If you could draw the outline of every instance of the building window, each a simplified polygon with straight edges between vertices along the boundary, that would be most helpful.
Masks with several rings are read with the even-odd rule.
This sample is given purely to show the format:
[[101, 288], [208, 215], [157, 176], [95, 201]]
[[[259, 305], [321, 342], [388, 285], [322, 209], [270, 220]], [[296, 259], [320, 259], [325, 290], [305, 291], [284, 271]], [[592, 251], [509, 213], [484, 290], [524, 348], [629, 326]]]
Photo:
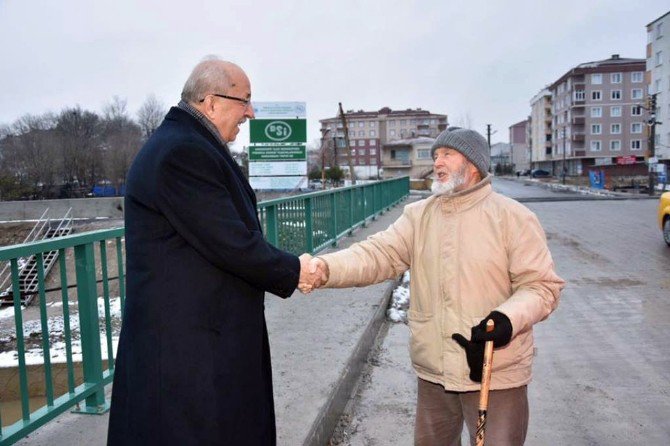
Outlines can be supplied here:
[[365, 136], [365, 132], [364, 130], [360, 130], [358, 133], [359, 138], [360, 137], [364, 137]]
[[365, 141], [365, 140], [360, 139], [362, 140], [358, 140], [358, 146], [360, 147], [364, 147], [366, 146]]
[[435, 119], [430, 119], [430, 125], [437, 125], [437, 120]]
[[354, 156], [356, 155], [356, 150], [357, 149], [353, 148], [351, 150], [351, 155]]
[[591, 134], [596, 135], [598, 135], [602, 133], [602, 131], [601, 124], [592, 124], [591, 127]]
[[431, 150], [429, 149], [418, 149], [417, 152], [417, 159], [426, 160], [431, 159]]
[[620, 134], [621, 132], [621, 124], [619, 123], [613, 123], [612, 125], [611, 123], [610, 133], [613, 134]]
[[655, 62], [656, 66], [663, 64], [662, 63], [662, 51], [659, 51], [656, 53], [656, 57]]
[[376, 131], [374, 130], [370, 130], [369, 132], [369, 136], [371, 137], [375, 137], [376, 135]]
[[591, 84], [596, 85], [602, 84], [602, 74], [592, 74], [591, 77]]
[[370, 155], [376, 155], [376, 148], [371, 148], [369, 151]]
[[622, 73], [611, 73], [610, 76], [610, 82], [614, 84], [618, 84], [622, 82]]
[[632, 89], [631, 92], [631, 99], [636, 100], [642, 99], [643, 95], [643, 90], [641, 89]]
[[595, 90], [593, 91], [592, 92], [592, 100], [596, 101], [600, 101], [602, 96], [600, 90]]
[[583, 90], [576, 90], [574, 94], [574, 100], [577, 101], [583, 101], [585, 98], [585, 91]]
[[642, 114], [642, 107], [639, 105], [633, 105], [631, 108], [631, 116], [641, 116]]
[[350, 130], [352, 128], [354, 128], [356, 123], [354, 122], [350, 122], [349, 125]]
[[417, 120], [415, 119], [411, 119], [410, 121], [410, 125], [415, 125], [417, 124]]
[[631, 140], [631, 150], [641, 150], [641, 140]]
[[642, 123], [632, 123], [631, 126], [631, 133], [638, 134], [642, 133]]
[[622, 115], [622, 107], [620, 106], [614, 106], [610, 107], [610, 116], [613, 117], [621, 117]]
[[375, 146], [376, 144], [376, 140], [374, 139], [370, 139], [369, 141], [369, 145], [371, 146]]
[[396, 133], [395, 129], [391, 129], [389, 133], [391, 137], [392, 136], [395, 136], [396, 134]]
[[388, 122], [389, 126], [394, 127], [396, 125], [396, 121], [394, 120], [389, 120]]
[[611, 100], [620, 100], [621, 98], [621, 90], [612, 90], [611, 93]]
[[643, 72], [632, 72], [631, 75], [631, 82], [635, 83], [639, 83], [643, 82]]
[[656, 93], [660, 93], [661, 91], [661, 79], [656, 79], [654, 85], [654, 92]]
[[610, 141], [610, 150], [613, 151], [620, 151], [621, 149], [621, 141], [619, 140], [614, 140]]
[[407, 121], [403, 119], [404, 120], [400, 120], [399, 124], [401, 125], [399, 126], [405, 126], [407, 123]]
[[373, 128], [376, 126], [376, 121], [371, 121], [369, 124], [370, 127]]
[[593, 151], [601, 151], [601, 141], [595, 140], [596, 141], [591, 141], [590, 146], [590, 150]]
[[662, 37], [663, 36], [662, 31], [662, 26], [663, 22], [661, 22], [657, 24], [655, 30], [655, 38], [658, 39]]
[[602, 117], [602, 108], [600, 107], [591, 107], [591, 117], [594, 118], [598, 118]]

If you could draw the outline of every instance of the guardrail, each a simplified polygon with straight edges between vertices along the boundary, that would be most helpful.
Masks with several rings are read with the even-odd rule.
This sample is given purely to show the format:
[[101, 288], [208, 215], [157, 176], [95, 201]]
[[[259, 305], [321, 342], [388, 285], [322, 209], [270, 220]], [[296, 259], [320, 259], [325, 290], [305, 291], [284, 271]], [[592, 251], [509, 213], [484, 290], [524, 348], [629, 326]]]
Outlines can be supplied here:
[[[103, 389], [113, 380], [115, 340], [113, 326], [118, 327], [125, 297], [124, 256], [123, 242], [124, 228], [116, 228], [60, 237], [52, 239], [0, 248], [0, 262], [10, 262], [13, 296], [20, 296], [19, 259], [33, 256], [37, 257], [39, 309], [30, 306], [30, 311], [39, 310], [39, 320], [24, 322], [24, 310], [19, 299], [14, 299], [12, 332], [0, 331], [0, 346], [15, 346], [16, 366], [11, 369], [18, 374], [15, 405], [18, 415], [0, 430], [0, 445], [12, 444], [57, 416], [73, 408], [79, 413], [100, 414], [108, 410]], [[276, 246], [294, 253], [316, 252], [330, 245], [335, 245], [339, 239], [406, 198], [409, 193], [409, 177], [307, 194], [259, 203], [259, 217], [268, 240]], [[58, 250], [60, 282], [51, 278], [47, 286], [44, 270], [44, 255], [53, 250]], [[31, 399], [31, 391], [38, 387], [43, 388], [44, 398]], [[118, 297], [110, 298], [110, 284], [118, 280]], [[6, 397], [0, 401], [0, 426], [8, 403]], [[54, 385], [58, 380], [54, 368], [61, 370], [63, 385]], [[74, 271], [68, 271], [67, 257], [74, 258]], [[70, 314], [70, 306], [77, 307], [78, 315]], [[31, 359], [39, 365], [29, 365]], [[69, 293], [69, 289], [76, 289], [76, 293]], [[53, 297], [59, 290], [61, 295]]]
[[368, 219], [372, 219], [407, 197], [409, 190], [409, 176], [372, 183], [312, 193], [285, 198], [266, 201], [259, 203], [259, 215], [266, 238], [275, 246], [296, 254], [317, 252], [330, 245], [335, 246], [338, 240], [360, 226], [365, 225]]
[[[104, 413], [108, 407], [104, 395], [104, 386], [112, 382], [114, 361], [109, 289], [109, 260], [115, 257], [119, 283], [119, 297], [122, 307], [125, 296], [122, 246], [123, 228], [65, 236], [53, 239], [0, 248], [0, 261], [9, 261], [11, 271], [14, 300], [14, 340], [16, 349], [19, 395], [20, 419], [7, 427], [3, 427], [0, 438], [0, 445], [11, 444], [74, 406], [81, 413]], [[21, 299], [16, 297], [21, 296], [18, 259], [35, 255], [37, 259], [39, 307], [39, 326], [26, 337]], [[48, 312], [46, 295], [47, 291], [44, 270], [44, 254], [55, 250], [59, 251], [60, 288], [60, 302], [52, 301]], [[66, 391], [57, 396], [54, 387], [52, 340], [64, 344]], [[44, 387], [45, 406], [35, 409], [31, 409], [29, 388], [36, 387]], [[55, 311], [62, 304], [62, 314], [57, 316], [62, 323], [62, 340], [54, 339], [55, 331], [60, 331], [60, 322], [57, 330], [49, 330]], [[34, 382], [28, 382], [29, 368], [26, 360], [34, 355], [40, 356], [41, 372], [30, 371]], [[74, 276], [77, 285], [68, 286], [72, 271], [68, 272], [66, 258], [74, 255]], [[103, 314], [99, 315], [99, 306], [96, 265], [100, 268]], [[101, 345], [101, 325], [105, 334], [106, 360], [109, 367], [103, 371], [103, 357]], [[75, 380], [75, 357], [81, 356], [82, 379]], [[70, 306], [76, 302], [78, 309], [78, 317], [74, 324], [70, 315]], [[76, 288], [76, 301], [70, 303], [69, 288]], [[115, 245], [116, 253], [107, 252], [107, 242]], [[26, 351], [27, 341], [36, 346], [33, 352]], [[73, 352], [73, 343], [78, 344], [77, 352]], [[96, 246], [100, 261], [95, 261]], [[78, 336], [73, 336], [73, 328], [77, 328]]]

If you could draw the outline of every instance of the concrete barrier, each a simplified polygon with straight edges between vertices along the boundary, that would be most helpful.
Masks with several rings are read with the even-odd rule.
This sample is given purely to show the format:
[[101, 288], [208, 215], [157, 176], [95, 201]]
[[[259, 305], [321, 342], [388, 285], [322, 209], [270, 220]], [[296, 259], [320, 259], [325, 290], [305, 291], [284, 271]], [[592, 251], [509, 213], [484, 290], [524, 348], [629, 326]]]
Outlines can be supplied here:
[[89, 198], [46, 200], [12, 201], [8, 201], [0, 202], [0, 221], [37, 220], [47, 208], [49, 209], [48, 218], [58, 218], [62, 217], [67, 213], [68, 209], [72, 208], [72, 218], [123, 218], [123, 197], [100, 197], [98, 198]]

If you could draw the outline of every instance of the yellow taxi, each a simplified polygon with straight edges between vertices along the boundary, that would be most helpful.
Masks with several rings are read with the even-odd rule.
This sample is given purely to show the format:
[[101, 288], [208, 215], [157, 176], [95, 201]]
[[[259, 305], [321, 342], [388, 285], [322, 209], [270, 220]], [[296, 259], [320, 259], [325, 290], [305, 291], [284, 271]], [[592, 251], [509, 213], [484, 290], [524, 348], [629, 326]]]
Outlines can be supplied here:
[[658, 221], [662, 231], [665, 242], [670, 246], [670, 192], [666, 192], [661, 195], [659, 203], [658, 214]]

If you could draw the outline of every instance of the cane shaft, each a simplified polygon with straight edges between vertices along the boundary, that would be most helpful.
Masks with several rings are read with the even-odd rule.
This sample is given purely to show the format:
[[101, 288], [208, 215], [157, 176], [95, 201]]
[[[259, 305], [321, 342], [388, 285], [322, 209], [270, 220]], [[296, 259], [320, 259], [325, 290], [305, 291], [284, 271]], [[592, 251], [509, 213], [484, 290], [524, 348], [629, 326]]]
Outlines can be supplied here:
[[[489, 396], [490, 385], [493, 354], [493, 341], [487, 341], [485, 344], [483, 364], [482, 375], [482, 383], [479, 402], [479, 414], [476, 435], [476, 446], [484, 446], [485, 436], [485, 430]], [[494, 328], [494, 320], [488, 320], [486, 328], [486, 332], [492, 332]]]

